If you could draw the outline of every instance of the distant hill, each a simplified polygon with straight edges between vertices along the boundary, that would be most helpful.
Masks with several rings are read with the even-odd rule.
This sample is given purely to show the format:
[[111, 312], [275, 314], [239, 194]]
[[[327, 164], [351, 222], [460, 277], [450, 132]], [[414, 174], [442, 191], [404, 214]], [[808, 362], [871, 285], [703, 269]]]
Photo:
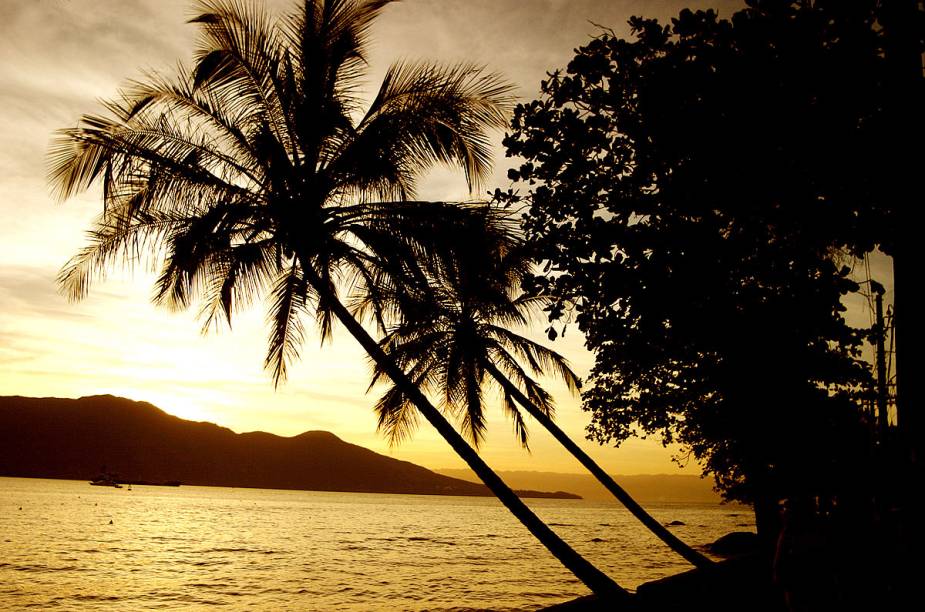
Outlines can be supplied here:
[[[721, 503], [721, 497], [712, 488], [712, 480], [693, 475], [660, 475], [613, 475], [614, 480], [639, 502]], [[529, 471], [499, 471], [499, 475], [511, 486], [517, 488], [536, 488], [546, 490], [565, 490], [576, 493], [586, 499], [613, 501], [613, 497], [591, 474], [577, 474]], [[476, 479], [474, 475], [469, 469], [440, 469], [436, 472], [449, 476], [470, 480]]]
[[[111, 396], [94, 396], [75, 399], [13, 397], [0, 397], [0, 476], [32, 477], [92, 480], [105, 471], [121, 482], [156, 482], [179, 481], [183, 484], [330, 491], [491, 496], [486, 486], [432, 472], [409, 462], [397, 460], [345, 442], [329, 432], [311, 431], [289, 438], [262, 432], [238, 433], [211, 423], [182, 420], [150, 404]], [[578, 497], [570, 494], [518, 491], [524, 497]]]

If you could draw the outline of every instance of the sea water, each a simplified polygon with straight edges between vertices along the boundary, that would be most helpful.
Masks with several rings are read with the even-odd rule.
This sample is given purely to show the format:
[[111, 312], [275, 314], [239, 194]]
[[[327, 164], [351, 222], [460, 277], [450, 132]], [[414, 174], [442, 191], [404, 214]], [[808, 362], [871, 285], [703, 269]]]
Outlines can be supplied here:
[[[534, 610], [589, 593], [583, 585], [558, 563], [496, 499], [487, 498], [340, 493], [181, 486], [177, 488], [134, 486], [132, 490], [92, 486], [82, 481], [0, 478], [0, 610], [193, 610], [219, 608], [226, 610]], [[691, 568], [616, 503], [539, 499], [527, 501], [533, 510], [580, 553], [626, 588]], [[746, 508], [713, 504], [648, 504], [647, 509], [660, 521], [685, 523], [670, 528], [683, 540], [698, 548], [733, 530], [753, 530], [752, 516]]]

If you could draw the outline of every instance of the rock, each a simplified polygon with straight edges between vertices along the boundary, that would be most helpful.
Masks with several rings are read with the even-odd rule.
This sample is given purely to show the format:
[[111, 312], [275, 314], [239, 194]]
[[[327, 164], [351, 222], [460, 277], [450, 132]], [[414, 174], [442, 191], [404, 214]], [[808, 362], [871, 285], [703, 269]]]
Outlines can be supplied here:
[[667, 523], [666, 522], [666, 526], [684, 526], [687, 524], [682, 521], [678, 520], [674, 520]]
[[[719, 562], [710, 568], [695, 569], [658, 580], [642, 584], [637, 587], [634, 612], [690, 612], [696, 610], [708, 610], [712, 612], [781, 612], [780, 597], [771, 582], [766, 559], [759, 555], [746, 555]], [[601, 608], [613, 610], [618, 608]]]
[[758, 546], [758, 538], [756, 533], [752, 532], [737, 531], [726, 534], [707, 546], [711, 553], [722, 556], [736, 556], [753, 552], [757, 550]]

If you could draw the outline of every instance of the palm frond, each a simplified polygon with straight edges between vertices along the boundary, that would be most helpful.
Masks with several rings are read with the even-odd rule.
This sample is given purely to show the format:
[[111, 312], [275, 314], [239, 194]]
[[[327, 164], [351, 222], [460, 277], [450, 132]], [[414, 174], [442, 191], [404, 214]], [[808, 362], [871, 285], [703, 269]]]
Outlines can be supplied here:
[[511, 419], [514, 433], [523, 448], [529, 451], [529, 434], [526, 422], [513, 397], [508, 391], [502, 391], [502, 404], [505, 414]]
[[567, 359], [558, 353], [540, 344], [502, 327], [492, 325], [491, 332], [498, 342], [507, 349], [514, 352], [517, 356], [528, 363], [534, 374], [551, 374], [565, 383], [571, 393], [577, 393], [581, 386], [581, 380], [573, 371]]
[[218, 264], [219, 254], [231, 248], [232, 232], [222, 226], [226, 212], [224, 207], [217, 207], [207, 211], [204, 215], [186, 218], [181, 226], [170, 235], [168, 242], [168, 252], [164, 266], [155, 286], [154, 299], [156, 303], [176, 309], [186, 308], [201, 292], [207, 282], [203, 275], [209, 268]]
[[315, 315], [321, 346], [326, 342], [332, 340], [333, 334], [333, 324], [335, 317], [332, 309], [334, 301], [338, 300], [337, 285], [333, 280], [329, 273], [331, 269], [329, 266], [320, 266], [322, 273], [322, 281], [327, 287], [327, 291], [320, 293], [318, 299]]
[[[378, 417], [377, 431], [384, 433], [391, 447], [397, 446], [401, 442], [411, 438], [418, 425], [418, 412], [412, 400], [402, 392], [398, 385], [393, 384], [379, 399], [374, 407]], [[418, 389], [425, 393], [428, 391], [433, 373], [428, 364], [418, 363], [414, 368], [407, 372], [408, 377]]]
[[245, 309], [264, 293], [280, 272], [277, 260], [278, 247], [271, 241], [266, 240], [258, 242], [238, 244], [218, 253], [207, 275], [208, 279], [200, 314], [203, 333], [212, 327], [217, 327], [223, 319], [230, 329], [232, 325], [233, 312]]
[[351, 91], [365, 72], [367, 39], [370, 26], [385, 6], [394, 0], [305, 0], [301, 9], [287, 18], [285, 31], [291, 48], [298, 50], [297, 56], [304, 91], [316, 89], [332, 83], [337, 85], [339, 95], [344, 95]]
[[417, 410], [405, 396], [398, 387], [393, 386], [378, 400], [373, 409], [378, 417], [377, 432], [384, 434], [390, 447], [396, 447], [402, 442], [411, 438], [418, 427], [418, 419]]
[[534, 381], [528, 378], [525, 382], [527, 387], [527, 396], [531, 404], [546, 416], [552, 419], [555, 415], [555, 405], [550, 394]]
[[268, 350], [264, 366], [271, 371], [275, 386], [286, 380], [288, 365], [298, 359], [300, 350], [304, 340], [304, 329], [302, 318], [308, 313], [309, 299], [309, 287], [301, 275], [297, 264], [293, 263], [291, 267], [279, 276], [272, 290], [272, 303], [268, 319], [270, 331]]
[[121, 114], [122, 122], [129, 122], [142, 111], [153, 115], [160, 114], [181, 118], [189, 124], [202, 126], [202, 130], [208, 130], [210, 142], [216, 143], [216, 148], [227, 151], [240, 165], [241, 172], [261, 187], [267, 187], [266, 169], [262, 163], [254, 144], [247, 137], [257, 132], [257, 128], [252, 122], [254, 115], [238, 108], [236, 113], [225, 106], [223, 97], [211, 88], [195, 88], [193, 76], [182, 65], [177, 67], [176, 77], [170, 79], [155, 72], [148, 72], [144, 81], [132, 81], [123, 95], [127, 102], [119, 105], [112, 110]]
[[[449, 350], [448, 338], [442, 331], [422, 327], [393, 330], [380, 341], [380, 346], [398, 367], [406, 371], [414, 371], [429, 372], [425, 382], [442, 388], [445, 384], [445, 368], [446, 356]], [[370, 388], [379, 382], [389, 378], [375, 363]]]
[[242, 169], [223, 153], [212, 148], [203, 134], [183, 130], [164, 116], [154, 120], [137, 115], [129, 125], [99, 116], [84, 116], [78, 128], [62, 130], [51, 146], [49, 154], [49, 178], [59, 197], [69, 197], [102, 177], [105, 207], [111, 206], [117, 201], [132, 200], [136, 211], [143, 212], [155, 207], [190, 214], [203, 210], [203, 202], [218, 199], [249, 201], [256, 196], [238, 182]]
[[52, 188], [53, 194], [59, 201], [63, 201], [85, 190], [104, 173], [109, 164], [111, 149], [98, 143], [81, 137], [82, 133], [79, 127], [59, 130], [50, 145], [47, 157], [48, 165], [47, 179]]
[[482, 386], [484, 373], [479, 363], [473, 360], [468, 360], [464, 365], [464, 374], [460, 378], [460, 383], [464, 387], [465, 397], [465, 404], [460, 410], [462, 417], [460, 425], [460, 429], [477, 450], [484, 438], [487, 426], [482, 394]]
[[288, 162], [296, 158], [293, 135], [295, 131], [286, 101], [292, 97], [285, 87], [285, 80], [279, 71], [283, 64], [280, 52], [284, 47], [281, 33], [270, 20], [263, 4], [230, 0], [199, 0], [197, 15], [189, 21], [200, 26], [200, 43], [195, 55], [194, 89], [208, 88], [221, 98], [223, 107], [253, 113], [260, 119], [254, 123], [265, 126], [271, 137], [263, 140], [263, 146], [278, 145], [278, 149], [269, 153], [278, 162]]
[[[529, 411], [535, 410], [550, 418], [554, 418], [555, 412], [555, 404], [551, 395], [529, 376], [520, 363], [504, 350], [496, 350], [491, 353], [492, 358], [491, 367], [487, 368], [495, 381], [502, 389], [505, 394], [511, 394], [514, 399], [519, 402], [524, 398], [529, 405], [523, 405]], [[522, 394], [522, 398], [517, 396], [518, 393]]]
[[357, 126], [355, 136], [346, 142], [344, 149], [332, 164], [334, 174], [348, 178], [357, 184], [373, 185], [384, 181], [380, 177], [398, 178], [403, 189], [412, 197], [415, 180], [420, 172], [436, 164], [457, 165], [464, 170], [471, 191], [478, 190], [481, 181], [488, 177], [491, 166], [491, 149], [487, 129], [506, 127], [508, 113], [513, 105], [512, 87], [500, 77], [472, 64], [460, 64], [448, 67], [430, 63], [398, 63], [389, 69], [377, 95], [365, 116]]
[[142, 260], [145, 252], [157, 252], [161, 243], [178, 227], [185, 223], [185, 219], [168, 213], [154, 212], [141, 216], [120, 215], [120, 210], [109, 209], [97, 222], [95, 229], [89, 232], [90, 242], [64, 265], [57, 278], [58, 287], [71, 301], [78, 301], [85, 298], [93, 281], [105, 279], [106, 270], [120, 262], [131, 268]]

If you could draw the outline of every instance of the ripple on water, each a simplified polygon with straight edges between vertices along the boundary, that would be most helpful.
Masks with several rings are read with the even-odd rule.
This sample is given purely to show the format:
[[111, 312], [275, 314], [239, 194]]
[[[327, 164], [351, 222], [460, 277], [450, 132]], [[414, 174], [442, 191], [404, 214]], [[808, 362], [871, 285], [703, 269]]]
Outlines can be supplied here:
[[229, 548], [217, 547], [198, 551], [197, 554], [228, 553], [242, 553], [265, 554], [276, 554], [276, 551], [272, 550], [259, 549], [243, 547], [237, 548]]
[[[493, 499], [347, 494], [184, 487], [168, 491], [139, 488], [133, 495], [88, 493], [86, 483], [0, 478], [0, 503], [31, 508], [29, 513], [0, 513], [0, 610], [25, 608], [44, 609], [79, 601], [81, 611], [149, 609], [176, 610], [219, 606], [231, 611], [259, 609], [404, 610], [534, 610], [587, 592]], [[687, 568], [621, 509], [611, 505], [569, 500], [529, 500], [532, 508], [589, 559], [628, 588]], [[692, 544], [709, 543], [748, 519], [723, 507], [653, 506], [657, 521], [681, 520], [693, 527], [683, 536], [700, 538]], [[114, 526], [99, 524], [113, 517]]]

